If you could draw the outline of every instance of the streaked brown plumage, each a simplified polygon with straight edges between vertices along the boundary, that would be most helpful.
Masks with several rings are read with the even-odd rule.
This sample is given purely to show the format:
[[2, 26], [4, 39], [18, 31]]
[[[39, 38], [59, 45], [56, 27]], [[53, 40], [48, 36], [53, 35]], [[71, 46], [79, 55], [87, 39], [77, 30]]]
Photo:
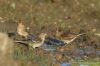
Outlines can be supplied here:
[[77, 35], [70, 33], [69, 29], [68, 31], [63, 31], [63, 29], [59, 28], [57, 28], [56, 35], [56, 37], [62, 40], [64, 39], [65, 41], [65, 39], [68, 40], [73, 38]]
[[29, 34], [26, 29], [25, 25], [24, 25], [22, 20], [19, 20], [17, 28], [17, 31], [18, 35], [22, 36], [23, 37], [27, 38], [27, 37]]
[[39, 36], [39, 37], [41, 40], [42, 41], [37, 41], [33, 43], [30, 43], [29, 45], [34, 48], [36, 48], [42, 46], [44, 44], [45, 38], [47, 35], [46, 33], [41, 33]]
[[63, 41], [64, 41], [64, 43], [68, 44], [72, 42], [78, 37], [85, 34], [87, 33], [83, 33], [76, 35], [72, 33], [71, 34], [69, 30], [68, 32], [62, 30], [60, 27], [60, 29], [58, 28], [56, 32], [56, 37]]

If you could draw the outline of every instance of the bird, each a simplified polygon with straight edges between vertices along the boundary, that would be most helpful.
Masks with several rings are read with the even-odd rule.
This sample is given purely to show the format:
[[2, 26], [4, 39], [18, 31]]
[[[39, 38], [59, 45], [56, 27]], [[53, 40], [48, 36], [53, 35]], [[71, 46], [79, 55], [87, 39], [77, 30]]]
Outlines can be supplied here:
[[64, 30], [60, 27], [57, 27], [56, 34], [55, 32], [55, 37], [57, 37], [57, 38], [62, 40], [65, 39], [71, 39], [76, 36], [76, 34], [71, 32], [70, 29], [66, 30]]
[[42, 46], [44, 43], [45, 39], [47, 35], [47, 33], [41, 33], [39, 36], [39, 37], [41, 40], [40, 41], [38, 40], [34, 42], [30, 42], [29, 45], [30, 46], [33, 48], [37, 48]]
[[27, 33], [26, 29], [25, 25], [24, 25], [22, 20], [19, 20], [17, 28], [17, 32], [20, 36], [27, 37], [28, 35], [28, 31]]
[[23, 37], [27, 40], [32, 40], [33, 42], [33, 38], [37, 36], [32, 34], [31, 34], [28, 32], [29, 28], [30, 27], [27, 27], [24, 25], [22, 20], [19, 20], [17, 28], [17, 32], [19, 36], [20, 35], [22, 37]]
[[56, 34], [55, 34], [57, 38], [61, 40], [64, 44], [69, 44], [75, 40], [77, 38], [82, 35], [87, 34], [85, 33], [81, 33], [77, 34], [73, 33], [69, 30], [65, 31], [63, 31], [61, 27], [57, 27]]
[[82, 35], [86, 34], [87, 33], [83, 33], [76, 35], [76, 36], [69, 40], [61, 40], [64, 41], [65, 44], [69, 44], [75, 40], [77, 38]]

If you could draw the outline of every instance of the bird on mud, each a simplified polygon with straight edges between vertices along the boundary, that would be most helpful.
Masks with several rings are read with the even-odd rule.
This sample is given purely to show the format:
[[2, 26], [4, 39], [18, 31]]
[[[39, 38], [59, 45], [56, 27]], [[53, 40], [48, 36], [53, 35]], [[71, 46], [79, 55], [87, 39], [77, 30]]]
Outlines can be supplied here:
[[61, 40], [64, 41], [65, 44], [69, 44], [75, 40], [77, 38], [82, 35], [86, 34], [87, 33], [83, 33], [76, 35], [76, 36], [69, 40]]
[[28, 28], [24, 25], [22, 20], [19, 20], [17, 28], [17, 32], [19, 36], [20, 34], [20, 36], [25, 38], [27, 40], [34, 40], [32, 39], [36, 36], [32, 34], [31, 34], [28, 32], [29, 28]]
[[66, 39], [66, 40], [71, 39], [74, 37], [75, 37], [76, 34], [75, 33], [71, 33], [70, 30], [68, 30], [64, 31], [61, 27], [57, 27], [56, 34], [55, 32], [55, 37], [56, 37], [61, 40]]
[[64, 44], [68, 44], [72, 42], [77, 38], [82, 35], [86, 34], [87, 33], [76, 34], [69, 31], [71, 30], [63, 31], [61, 27], [59, 28], [58, 26], [56, 32], [55, 36], [59, 39], [60, 39], [60, 42], [61, 40]]
[[38, 40], [34, 42], [30, 42], [29, 45], [33, 48], [41, 47], [43, 45], [47, 35], [46, 33], [42, 33], [39, 35], [40, 41]]

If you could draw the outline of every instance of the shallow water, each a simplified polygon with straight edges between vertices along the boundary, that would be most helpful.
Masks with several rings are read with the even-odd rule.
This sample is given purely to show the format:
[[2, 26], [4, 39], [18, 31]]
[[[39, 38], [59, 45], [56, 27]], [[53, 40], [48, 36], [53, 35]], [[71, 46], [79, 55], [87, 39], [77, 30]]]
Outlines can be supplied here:
[[65, 62], [63, 63], [61, 63], [60, 66], [72, 66], [71, 63]]

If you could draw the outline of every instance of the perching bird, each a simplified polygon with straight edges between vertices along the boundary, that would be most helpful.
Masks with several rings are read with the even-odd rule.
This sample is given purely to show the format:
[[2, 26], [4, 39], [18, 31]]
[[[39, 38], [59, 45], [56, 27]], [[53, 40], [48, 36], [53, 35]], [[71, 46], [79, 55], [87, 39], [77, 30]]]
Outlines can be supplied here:
[[25, 25], [24, 25], [22, 20], [19, 20], [17, 28], [17, 31], [18, 35], [19, 35], [23, 37], [27, 40], [34, 40], [32, 39], [36, 36], [31, 34], [27, 31], [27, 29]]
[[42, 46], [44, 43], [45, 39], [47, 35], [46, 33], [41, 33], [39, 36], [39, 39], [40, 37], [41, 41], [38, 40], [34, 42], [30, 42], [29, 44], [32, 48], [36, 48]]
[[65, 39], [68, 40], [73, 38], [77, 35], [75, 33], [71, 33], [70, 30], [65, 31], [61, 28], [58, 27], [56, 31], [55, 37], [61, 40]]
[[87, 33], [82, 33], [75, 36], [75, 37], [69, 40], [61, 40], [65, 42], [63, 43], [69, 44], [75, 40], [77, 38], [82, 35], [86, 34]]
[[20, 36], [27, 37], [29, 35], [27, 31], [26, 32], [26, 28], [25, 25], [24, 25], [22, 20], [19, 20], [17, 28], [17, 32]]

